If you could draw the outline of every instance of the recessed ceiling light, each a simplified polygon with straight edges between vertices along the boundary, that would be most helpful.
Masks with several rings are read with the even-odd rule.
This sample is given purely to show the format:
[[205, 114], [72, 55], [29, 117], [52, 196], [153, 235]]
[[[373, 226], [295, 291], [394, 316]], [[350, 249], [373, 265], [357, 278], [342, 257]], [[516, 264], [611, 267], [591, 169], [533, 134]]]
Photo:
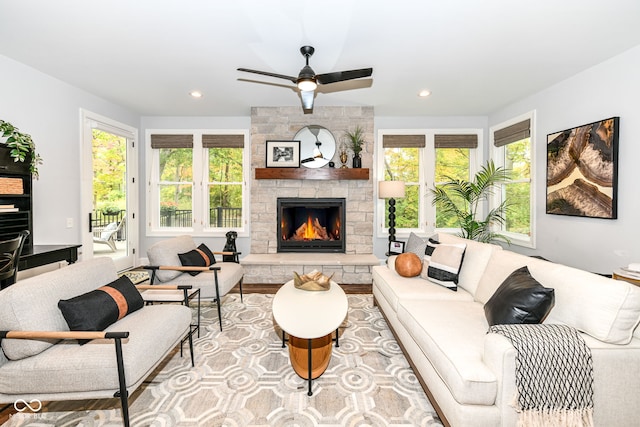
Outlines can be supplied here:
[[197, 91], [191, 91], [190, 94], [193, 98], [200, 98], [204, 95], [201, 92]]
[[428, 97], [431, 93], [430, 91], [425, 89], [426, 90], [421, 90], [418, 94], [419, 97]]

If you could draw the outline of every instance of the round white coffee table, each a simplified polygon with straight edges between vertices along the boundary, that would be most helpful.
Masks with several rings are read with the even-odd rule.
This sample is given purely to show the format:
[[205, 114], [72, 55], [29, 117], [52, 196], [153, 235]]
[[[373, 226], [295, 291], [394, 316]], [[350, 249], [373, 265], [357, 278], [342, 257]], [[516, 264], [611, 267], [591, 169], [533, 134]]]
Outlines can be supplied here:
[[295, 288], [292, 280], [282, 286], [273, 298], [272, 309], [274, 318], [283, 331], [283, 348], [285, 341], [285, 331], [289, 336], [289, 351], [291, 363], [296, 373], [301, 377], [308, 380], [309, 385], [308, 396], [312, 395], [312, 380], [318, 378], [326, 369], [330, 361], [332, 345], [332, 334], [336, 330], [336, 346], [339, 346], [337, 329], [346, 317], [348, 309], [348, 301], [346, 295], [340, 286], [332, 280], [329, 291], [307, 291]]

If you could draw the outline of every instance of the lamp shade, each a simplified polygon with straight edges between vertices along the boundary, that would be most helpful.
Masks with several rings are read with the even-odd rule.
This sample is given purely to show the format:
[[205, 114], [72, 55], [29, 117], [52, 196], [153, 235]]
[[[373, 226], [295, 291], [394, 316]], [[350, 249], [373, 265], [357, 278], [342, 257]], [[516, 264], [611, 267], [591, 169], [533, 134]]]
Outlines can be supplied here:
[[405, 198], [405, 183], [402, 181], [379, 181], [378, 196], [380, 199], [397, 198]]

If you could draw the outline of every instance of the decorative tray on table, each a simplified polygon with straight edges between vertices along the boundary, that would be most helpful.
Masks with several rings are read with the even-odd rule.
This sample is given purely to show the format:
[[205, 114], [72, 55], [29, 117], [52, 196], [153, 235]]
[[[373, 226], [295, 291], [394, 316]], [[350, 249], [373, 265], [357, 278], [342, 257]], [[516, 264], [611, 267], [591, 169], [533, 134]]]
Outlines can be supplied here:
[[327, 276], [316, 270], [314, 270], [306, 274], [300, 275], [294, 271], [294, 288], [310, 291], [328, 291], [330, 288], [330, 282], [333, 275]]

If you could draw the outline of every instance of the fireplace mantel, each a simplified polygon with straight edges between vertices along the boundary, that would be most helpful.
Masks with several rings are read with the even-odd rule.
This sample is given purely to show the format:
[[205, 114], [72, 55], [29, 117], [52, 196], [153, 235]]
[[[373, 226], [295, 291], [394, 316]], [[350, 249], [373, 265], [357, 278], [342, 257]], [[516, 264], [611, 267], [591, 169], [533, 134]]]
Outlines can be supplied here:
[[315, 169], [302, 167], [300, 168], [255, 168], [255, 179], [296, 179], [319, 180], [369, 180], [369, 168], [321, 168]]

